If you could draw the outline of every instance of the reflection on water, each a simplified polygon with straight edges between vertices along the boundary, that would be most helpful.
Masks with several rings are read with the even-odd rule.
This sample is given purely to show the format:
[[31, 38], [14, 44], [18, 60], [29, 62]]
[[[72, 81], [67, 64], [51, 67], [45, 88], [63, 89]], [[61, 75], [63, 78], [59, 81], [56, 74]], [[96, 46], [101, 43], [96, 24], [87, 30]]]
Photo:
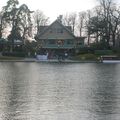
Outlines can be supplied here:
[[120, 118], [120, 64], [80, 64], [50, 63], [46, 64], [38, 63], [21, 63], [15, 62], [17, 63], [0, 63], [0, 120], [119, 120]]

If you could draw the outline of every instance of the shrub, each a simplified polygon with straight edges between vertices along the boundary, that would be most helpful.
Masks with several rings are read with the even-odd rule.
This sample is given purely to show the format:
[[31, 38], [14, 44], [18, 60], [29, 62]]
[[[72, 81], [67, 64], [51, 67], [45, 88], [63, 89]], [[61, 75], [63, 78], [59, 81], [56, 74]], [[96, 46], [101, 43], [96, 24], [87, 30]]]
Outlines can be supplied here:
[[98, 43], [92, 43], [91, 42], [90, 47], [95, 50], [99, 50], [110, 49], [110, 45], [109, 47], [108, 43], [104, 42], [100, 42]]
[[93, 53], [94, 50], [92, 48], [88, 47], [82, 47], [84, 48], [79, 48], [79, 50], [78, 54], [82, 54]]
[[24, 58], [21, 57], [17, 57], [5, 56], [0, 56], [0, 60], [22, 60]]
[[3, 52], [2, 55], [5, 56], [20, 57], [25, 57], [26, 55], [26, 53], [22, 52]]
[[120, 48], [112, 48], [113, 52], [118, 53], [120, 53]]
[[113, 54], [113, 51], [111, 50], [95, 50], [95, 55], [109, 55]]
[[89, 54], [84, 54], [78, 55], [73, 58], [75, 60], [97, 60], [97, 56], [93, 54], [87, 53]]

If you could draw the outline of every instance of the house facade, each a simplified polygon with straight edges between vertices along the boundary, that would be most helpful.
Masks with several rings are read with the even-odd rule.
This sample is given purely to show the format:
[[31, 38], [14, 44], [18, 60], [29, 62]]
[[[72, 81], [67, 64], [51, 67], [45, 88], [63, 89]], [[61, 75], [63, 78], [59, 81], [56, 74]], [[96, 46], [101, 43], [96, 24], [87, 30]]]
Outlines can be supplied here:
[[69, 52], [73, 51], [82, 47], [84, 47], [84, 37], [75, 37], [75, 35], [73, 34], [70, 26], [64, 26], [61, 22], [61, 21], [57, 19], [58, 20], [56, 20], [49, 26], [40, 26], [40, 30], [38, 35], [37, 38], [38, 46], [39, 44], [39, 49], [43, 49], [49, 51], [60, 51], [64, 52], [65, 51], [69, 51]]

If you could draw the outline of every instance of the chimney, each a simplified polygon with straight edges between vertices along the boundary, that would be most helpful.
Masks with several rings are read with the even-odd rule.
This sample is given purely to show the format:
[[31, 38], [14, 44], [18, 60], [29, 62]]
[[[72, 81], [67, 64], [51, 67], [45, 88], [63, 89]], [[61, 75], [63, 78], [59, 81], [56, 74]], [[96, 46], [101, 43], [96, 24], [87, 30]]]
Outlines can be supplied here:
[[62, 22], [63, 15], [59, 15], [59, 17], [57, 17], [57, 19], [61, 24]]

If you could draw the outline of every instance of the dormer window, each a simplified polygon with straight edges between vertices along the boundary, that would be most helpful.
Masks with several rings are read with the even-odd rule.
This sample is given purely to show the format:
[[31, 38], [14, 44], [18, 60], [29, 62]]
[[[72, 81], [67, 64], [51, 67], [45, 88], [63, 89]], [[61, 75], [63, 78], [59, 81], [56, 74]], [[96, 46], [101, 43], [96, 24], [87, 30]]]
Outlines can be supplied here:
[[50, 33], [53, 33], [53, 29], [50, 29]]
[[62, 28], [58, 28], [57, 31], [57, 33], [63, 33], [63, 29]]

